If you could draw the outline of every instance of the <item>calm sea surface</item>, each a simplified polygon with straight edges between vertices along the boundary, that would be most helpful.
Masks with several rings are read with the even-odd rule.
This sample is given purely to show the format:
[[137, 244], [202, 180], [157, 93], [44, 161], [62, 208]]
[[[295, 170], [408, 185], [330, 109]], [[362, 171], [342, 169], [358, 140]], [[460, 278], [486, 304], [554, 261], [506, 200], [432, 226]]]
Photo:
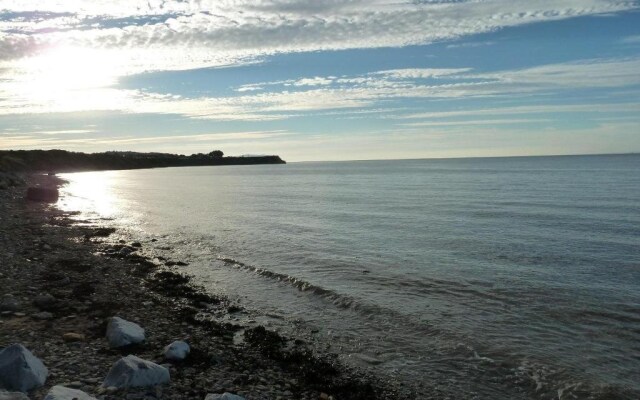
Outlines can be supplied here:
[[70, 181], [59, 205], [66, 210], [82, 210], [85, 217], [110, 218], [109, 224], [121, 226], [139, 238], [154, 239], [158, 254], [191, 264], [183, 270], [212, 291], [225, 293], [248, 310], [230, 317], [250, 326], [258, 323], [313, 342], [320, 350], [339, 353], [345, 361], [406, 382], [426, 393], [434, 388], [457, 399], [472, 398], [511, 399], [640, 398], [640, 156], [634, 155], [312, 163], [256, 166], [178, 168], [70, 174], [62, 176]]

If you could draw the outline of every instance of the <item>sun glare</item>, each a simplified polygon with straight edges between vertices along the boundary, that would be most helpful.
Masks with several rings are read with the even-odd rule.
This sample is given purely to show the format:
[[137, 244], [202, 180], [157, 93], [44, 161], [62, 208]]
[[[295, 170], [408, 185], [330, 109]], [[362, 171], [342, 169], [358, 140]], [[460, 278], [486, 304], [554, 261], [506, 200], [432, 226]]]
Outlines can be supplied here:
[[118, 172], [111, 171], [109, 172], [87, 172], [71, 174], [64, 174], [63, 178], [67, 180], [68, 184], [62, 189], [63, 195], [57, 204], [59, 208], [66, 211], [79, 211], [85, 214], [90, 213], [94, 213], [102, 217], [109, 218], [114, 216], [118, 210], [117, 200], [113, 190], [113, 181], [118, 179]]
[[108, 93], [117, 91], [108, 88], [117, 83], [118, 73], [117, 59], [110, 51], [68, 47], [52, 49], [47, 52], [25, 60], [21, 66], [23, 77], [20, 90], [25, 98], [36, 104], [58, 111], [71, 111], [90, 107], [102, 109], [107, 108], [111, 105], [115, 106], [116, 98]]

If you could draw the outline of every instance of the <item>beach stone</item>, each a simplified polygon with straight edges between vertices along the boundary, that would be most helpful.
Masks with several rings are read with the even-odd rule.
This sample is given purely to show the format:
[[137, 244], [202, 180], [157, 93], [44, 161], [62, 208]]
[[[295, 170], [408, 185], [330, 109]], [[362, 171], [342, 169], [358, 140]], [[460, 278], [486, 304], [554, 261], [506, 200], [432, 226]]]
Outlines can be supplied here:
[[134, 249], [126, 247], [125, 247], [121, 249], [120, 249], [118, 253], [119, 255], [126, 256], [130, 254], [135, 251]]
[[0, 387], [12, 390], [17, 390], [22, 392], [26, 392], [36, 387], [43, 386], [48, 375], [48, 371], [40, 359], [34, 356], [30, 351], [20, 344], [15, 344], [3, 349], [0, 353]]
[[29, 400], [28, 396], [21, 392], [8, 392], [4, 390], [0, 390], [0, 400]]
[[75, 342], [82, 341], [86, 340], [86, 339], [85, 335], [77, 333], [71, 332], [63, 334], [63, 340], [66, 342]]
[[115, 362], [101, 386], [106, 388], [111, 387], [121, 388], [154, 386], [170, 382], [170, 374], [168, 369], [152, 362], [142, 359], [133, 355], [129, 355]]
[[116, 316], [111, 318], [108, 324], [106, 334], [110, 347], [115, 348], [143, 342], [145, 339], [145, 332], [143, 328], [136, 324]]
[[43, 400], [98, 400], [94, 397], [89, 395], [81, 390], [73, 389], [58, 385], [52, 387]]
[[53, 314], [49, 312], [40, 312], [32, 315], [33, 318], [39, 320], [49, 320], [54, 318]]
[[34, 305], [42, 310], [46, 311], [55, 308], [57, 302], [56, 298], [49, 294], [41, 294], [43, 295], [39, 295], [33, 300]]
[[57, 188], [33, 187], [28, 187], [26, 197], [28, 201], [50, 202], [57, 202], [59, 195]]
[[0, 311], [7, 311], [16, 312], [20, 308], [20, 304], [18, 300], [16, 298], [12, 297], [4, 297], [0, 302]]
[[175, 341], [169, 345], [165, 347], [164, 352], [164, 357], [169, 360], [179, 361], [185, 359], [190, 352], [190, 346], [186, 342], [182, 341]]
[[245, 400], [245, 398], [241, 396], [226, 392], [222, 394], [207, 394], [205, 398], [205, 400]]

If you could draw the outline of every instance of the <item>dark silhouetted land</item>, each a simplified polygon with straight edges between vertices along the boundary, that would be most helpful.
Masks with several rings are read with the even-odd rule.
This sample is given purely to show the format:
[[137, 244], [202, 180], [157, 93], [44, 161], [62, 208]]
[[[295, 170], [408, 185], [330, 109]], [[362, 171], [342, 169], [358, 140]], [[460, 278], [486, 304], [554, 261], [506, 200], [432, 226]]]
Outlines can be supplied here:
[[216, 150], [206, 154], [202, 153], [186, 155], [163, 153], [118, 152], [114, 151], [99, 153], [89, 153], [73, 152], [62, 150], [11, 150], [7, 151], [0, 151], [0, 170], [16, 172], [68, 172], [91, 171], [173, 167], [198, 166], [272, 164], [286, 164], [278, 155], [260, 156], [225, 157], [222, 151]]

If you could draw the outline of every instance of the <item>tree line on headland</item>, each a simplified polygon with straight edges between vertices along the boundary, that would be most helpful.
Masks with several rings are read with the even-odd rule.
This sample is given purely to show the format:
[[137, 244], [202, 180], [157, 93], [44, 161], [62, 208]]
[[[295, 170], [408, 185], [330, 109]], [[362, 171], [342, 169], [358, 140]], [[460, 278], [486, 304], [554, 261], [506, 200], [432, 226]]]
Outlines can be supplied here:
[[209, 153], [200, 153], [189, 155], [184, 155], [165, 153], [148, 153], [111, 151], [100, 153], [89, 153], [73, 152], [62, 150], [8, 150], [0, 152], [0, 171], [21, 172], [69, 172], [153, 168], [193, 166], [233, 165], [272, 164], [284, 164], [285, 162], [278, 155], [258, 156], [225, 157], [222, 151], [216, 150]]

